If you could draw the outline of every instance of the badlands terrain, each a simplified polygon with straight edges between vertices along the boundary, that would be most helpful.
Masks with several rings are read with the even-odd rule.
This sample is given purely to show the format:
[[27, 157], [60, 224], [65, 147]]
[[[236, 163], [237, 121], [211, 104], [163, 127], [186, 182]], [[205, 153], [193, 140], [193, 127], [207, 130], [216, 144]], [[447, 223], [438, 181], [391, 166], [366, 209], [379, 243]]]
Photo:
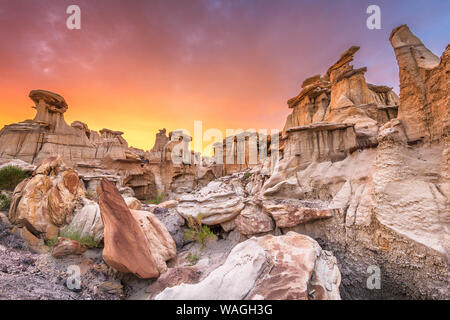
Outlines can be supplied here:
[[[10, 201], [9, 208], [0, 213], [0, 299], [293, 299], [312, 300], [337, 299], [449, 299], [449, 236], [450, 158], [449, 77], [450, 45], [440, 58], [427, 49], [405, 24], [392, 31], [390, 39], [399, 67], [400, 97], [389, 87], [367, 83], [365, 79], [366, 67], [354, 68], [351, 64], [360, 47], [349, 47], [327, 71], [304, 80], [298, 95], [287, 102], [292, 111], [280, 133], [262, 139], [258, 134], [249, 132], [230, 137], [215, 145], [215, 157], [207, 158], [179, 146], [191, 139], [180, 132], [159, 131], [154, 147], [148, 151], [130, 148], [120, 132], [107, 129], [96, 132], [79, 120], [68, 125], [63, 118], [69, 106], [62, 96], [45, 90], [32, 90], [29, 95], [36, 110], [36, 118], [5, 126], [0, 132], [0, 169], [15, 165], [28, 175], [12, 190], [3, 190], [1, 194]], [[250, 161], [252, 148], [268, 150], [268, 157], [259, 156], [256, 165]], [[371, 278], [375, 269], [379, 271], [379, 284]], [[235, 162], [223, 161], [230, 153]], [[173, 155], [186, 161], [174, 161]]]

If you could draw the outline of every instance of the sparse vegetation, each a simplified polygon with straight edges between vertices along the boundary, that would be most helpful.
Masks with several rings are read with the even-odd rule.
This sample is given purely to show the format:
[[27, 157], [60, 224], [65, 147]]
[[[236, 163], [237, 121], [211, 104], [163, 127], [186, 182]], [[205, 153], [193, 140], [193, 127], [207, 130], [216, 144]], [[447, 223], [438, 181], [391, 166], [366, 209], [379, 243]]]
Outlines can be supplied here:
[[247, 172], [245, 175], [245, 179], [246, 177], [247, 179], [251, 177], [252, 175], [252, 173], [251, 172]]
[[0, 170], [0, 190], [4, 190], [13, 191], [18, 184], [23, 180], [27, 178], [28, 176], [21, 168], [13, 166], [7, 166], [1, 169]]
[[163, 192], [160, 192], [155, 198], [147, 200], [143, 203], [148, 204], [159, 204], [163, 201], [166, 196], [167, 195]]
[[190, 265], [195, 265], [199, 260], [200, 258], [198, 254], [194, 252], [190, 252], [187, 256], [187, 260], [192, 264]]
[[86, 198], [90, 200], [94, 200], [95, 199], [95, 195], [93, 191], [89, 190], [87, 190], [85, 194]]
[[185, 232], [185, 239], [195, 241], [201, 244], [201, 249], [203, 249], [207, 243], [208, 239], [214, 239], [214, 234], [207, 225], [202, 225], [202, 215], [200, 214], [195, 218], [189, 215], [188, 220], [188, 228]]
[[7, 210], [9, 209], [11, 200], [5, 195], [0, 193], [0, 210]]
[[51, 246], [52, 248], [57, 241], [57, 238], [53, 239], [50, 239], [45, 242], [46, 245], [51, 248]]
[[[81, 237], [78, 233], [67, 230], [62, 230], [60, 233], [59, 237], [61, 237], [77, 241], [85, 246], [90, 249], [92, 248], [96, 248], [100, 245], [100, 241], [96, 241], [93, 237]], [[50, 247], [53, 247], [57, 241], [57, 237], [56, 239], [51, 239], [47, 240], [46, 245]]]

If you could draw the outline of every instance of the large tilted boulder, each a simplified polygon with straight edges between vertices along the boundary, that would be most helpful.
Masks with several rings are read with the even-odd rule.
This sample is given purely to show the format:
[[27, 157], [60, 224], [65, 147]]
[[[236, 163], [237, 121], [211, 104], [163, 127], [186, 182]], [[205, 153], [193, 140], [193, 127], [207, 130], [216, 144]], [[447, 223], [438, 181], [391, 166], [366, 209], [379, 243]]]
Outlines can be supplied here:
[[271, 235], [258, 238], [252, 238], [237, 245], [230, 253], [224, 264], [212, 272], [203, 280], [196, 284], [182, 284], [171, 288], [167, 288], [154, 298], [158, 300], [170, 299], [183, 300], [197, 300], [202, 299], [215, 300], [219, 299], [230, 300], [252, 299], [257, 300], [265, 299], [270, 300], [317, 300], [340, 299], [339, 288], [341, 278], [335, 257], [329, 252], [322, 250], [316, 241], [306, 236], [291, 232], [285, 235], [276, 237]]
[[119, 271], [125, 273], [132, 273], [141, 278], [154, 278], [158, 277], [160, 273], [166, 271], [165, 261], [176, 256], [176, 251], [175, 243], [166, 229], [153, 215], [147, 212], [135, 211], [131, 212], [115, 185], [104, 178], [97, 188], [100, 210], [104, 226], [104, 243], [103, 258], [110, 266]]
[[12, 223], [20, 227], [25, 227], [32, 233], [37, 236], [41, 236], [46, 239], [54, 238], [58, 235], [59, 229], [72, 221], [74, 211], [77, 203], [85, 194], [83, 185], [75, 171], [69, 168], [66, 168], [60, 156], [47, 159], [34, 171], [33, 176], [21, 182], [16, 188], [14, 192], [9, 213], [9, 218]]

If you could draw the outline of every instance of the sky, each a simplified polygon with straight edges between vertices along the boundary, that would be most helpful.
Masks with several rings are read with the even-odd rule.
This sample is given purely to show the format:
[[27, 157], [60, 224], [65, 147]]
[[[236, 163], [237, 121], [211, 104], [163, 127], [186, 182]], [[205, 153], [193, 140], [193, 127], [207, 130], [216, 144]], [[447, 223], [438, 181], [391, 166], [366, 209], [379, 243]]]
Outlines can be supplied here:
[[[166, 127], [168, 132], [182, 127], [193, 133], [194, 120], [202, 121], [203, 129], [282, 129], [290, 110], [285, 102], [299, 93], [302, 81], [309, 76], [324, 73], [351, 44], [361, 46], [353, 64], [357, 67], [368, 66], [366, 78], [369, 83], [392, 86], [398, 93], [398, 69], [393, 51], [388, 40], [391, 29], [405, 23], [439, 57], [450, 42], [450, 0], [396, 0], [392, 1], [332, 0], [105, 0], [0, 0], [0, 126], [33, 118], [35, 113], [28, 95], [31, 89], [44, 89], [61, 94], [70, 106], [64, 117], [68, 124], [76, 120], [84, 122], [93, 130], [105, 128], [122, 131], [129, 145], [147, 150], [152, 148], [157, 130]], [[81, 30], [70, 30], [66, 27], [67, 7], [74, 4], [81, 8]], [[366, 25], [368, 5], [378, 5], [381, 10], [381, 30], [369, 30]]]

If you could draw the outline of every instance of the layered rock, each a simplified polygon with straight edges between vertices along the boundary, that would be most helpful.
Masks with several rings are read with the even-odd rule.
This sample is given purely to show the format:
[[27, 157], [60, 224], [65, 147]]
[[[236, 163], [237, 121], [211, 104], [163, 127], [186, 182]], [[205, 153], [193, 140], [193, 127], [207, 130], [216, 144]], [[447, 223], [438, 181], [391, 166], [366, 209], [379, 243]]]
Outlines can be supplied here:
[[245, 208], [241, 211], [239, 215], [235, 220], [236, 227], [239, 232], [244, 235], [254, 235], [261, 234], [273, 231], [275, 227], [273, 221], [270, 216], [262, 210], [260, 204], [251, 202], [246, 204]]
[[158, 277], [160, 273], [166, 270], [165, 261], [172, 258], [176, 255], [175, 243], [166, 229], [151, 213], [139, 211], [130, 212], [124, 200], [115, 186], [107, 180], [103, 180], [98, 187], [97, 193], [99, 198], [100, 209], [104, 226], [104, 243], [103, 258], [110, 266], [119, 271], [125, 273], [132, 273], [141, 278], [153, 278]]
[[10, 159], [19, 159], [33, 165], [40, 165], [45, 159], [59, 154], [65, 163], [78, 171], [90, 190], [94, 191], [98, 182], [104, 177], [114, 180], [126, 186], [130, 186], [135, 189], [138, 196], [145, 199], [155, 195], [154, 179], [150, 172], [146, 172], [142, 167], [142, 159], [130, 148], [122, 136], [124, 132], [103, 129], [98, 132], [89, 129], [85, 123], [78, 121], [73, 122], [70, 126], [64, 121], [64, 113], [68, 110], [68, 105], [62, 96], [45, 90], [32, 90], [29, 95], [35, 104], [36, 114], [35, 119], [5, 126], [0, 132], [0, 162], [4, 162]]
[[204, 162], [200, 155], [195, 153], [189, 149], [189, 143], [192, 139], [181, 131], [171, 131], [167, 137], [165, 128], [156, 135], [155, 144], [151, 150], [145, 154], [145, 168], [149, 170], [154, 176], [155, 185], [157, 193], [166, 195], [170, 198], [175, 198], [184, 193], [189, 192], [199, 187], [204, 186], [221, 174], [220, 172], [216, 170], [212, 164]]
[[[285, 138], [290, 135], [289, 129], [296, 128], [302, 128], [302, 130], [316, 130], [320, 128], [325, 132], [328, 125], [331, 129], [336, 124], [353, 125], [357, 141], [353, 143], [362, 148], [376, 145], [376, 138], [379, 127], [397, 116], [398, 98], [391, 88], [384, 86], [376, 86], [365, 82], [364, 74], [368, 68], [355, 69], [349, 64], [353, 61], [354, 55], [360, 47], [351, 47], [341, 55], [340, 59], [328, 69], [327, 73], [323, 76], [318, 75], [307, 79], [303, 82], [300, 94], [296, 97], [289, 100], [287, 105], [294, 110], [287, 120], [283, 132]], [[326, 146], [332, 138], [318, 136], [317, 145], [321, 140], [327, 149], [332, 149], [334, 145]], [[343, 150], [338, 148], [334, 146], [336, 150]], [[328, 135], [333, 134], [329, 131]]]
[[45, 161], [34, 171], [33, 176], [21, 182], [16, 188], [14, 192], [9, 213], [9, 218], [12, 223], [20, 227], [24, 227], [36, 236], [41, 236], [46, 239], [53, 239], [58, 235], [59, 229], [72, 221], [74, 211], [77, 203], [85, 194], [83, 185], [75, 171], [69, 168], [66, 168], [60, 156], [50, 158]]
[[400, 106], [398, 112], [398, 117], [404, 126], [408, 142], [414, 142], [422, 139], [428, 142], [435, 142], [448, 135], [450, 122], [448, 93], [449, 89], [450, 47], [447, 48], [440, 59], [428, 49], [422, 43], [410, 30], [406, 24], [392, 30], [390, 41], [394, 49], [399, 67], [400, 87]]
[[339, 291], [340, 275], [336, 260], [331, 253], [322, 250], [318, 244], [312, 238], [291, 232], [283, 236], [275, 237], [270, 235], [259, 238], [253, 238], [241, 243], [234, 247], [223, 265], [210, 273], [205, 279], [196, 284], [183, 284], [166, 289], [154, 298], [158, 300], [168, 299], [187, 300], [207, 299], [212, 300], [220, 299], [229, 300], [239, 300], [243, 299], [256, 300], [264, 299], [269, 300], [281, 299], [294, 300], [317, 300], [340, 299]]
[[199, 215], [201, 215], [203, 223], [207, 225], [215, 225], [223, 223], [233, 219], [239, 214], [244, 207], [244, 192], [239, 183], [226, 180], [226, 176], [224, 179], [218, 179], [209, 183], [208, 185], [197, 192], [193, 194], [188, 194], [179, 198], [179, 202], [177, 209], [178, 213], [187, 219], [188, 217], [192, 217], [196, 218]]
[[[445, 299], [449, 297], [446, 288], [450, 242], [447, 233], [449, 217], [448, 131], [446, 122], [448, 115], [448, 92], [447, 49], [440, 61], [425, 48], [420, 41], [412, 35], [406, 25], [393, 30], [391, 40], [400, 66], [400, 101], [396, 118], [397, 98], [390, 88], [367, 84], [364, 79], [365, 68], [355, 70], [349, 64], [358, 48], [352, 47], [330, 68], [325, 76], [316, 76], [306, 80], [300, 95], [288, 103], [295, 109], [287, 121], [283, 136], [283, 157], [275, 166], [272, 174], [261, 188], [262, 205], [283, 232], [296, 231], [318, 239], [324, 248], [332, 250], [338, 259], [344, 280], [341, 292], [345, 298], [396, 298], [403, 297]], [[369, 290], [366, 284], [368, 267], [380, 267], [382, 290]], [[316, 97], [329, 92], [329, 102], [323, 118], [318, 117], [311, 101]], [[352, 135], [337, 134], [336, 129], [347, 125]], [[323, 121], [331, 130], [322, 129], [320, 134], [314, 132], [325, 124], [317, 121]]]

